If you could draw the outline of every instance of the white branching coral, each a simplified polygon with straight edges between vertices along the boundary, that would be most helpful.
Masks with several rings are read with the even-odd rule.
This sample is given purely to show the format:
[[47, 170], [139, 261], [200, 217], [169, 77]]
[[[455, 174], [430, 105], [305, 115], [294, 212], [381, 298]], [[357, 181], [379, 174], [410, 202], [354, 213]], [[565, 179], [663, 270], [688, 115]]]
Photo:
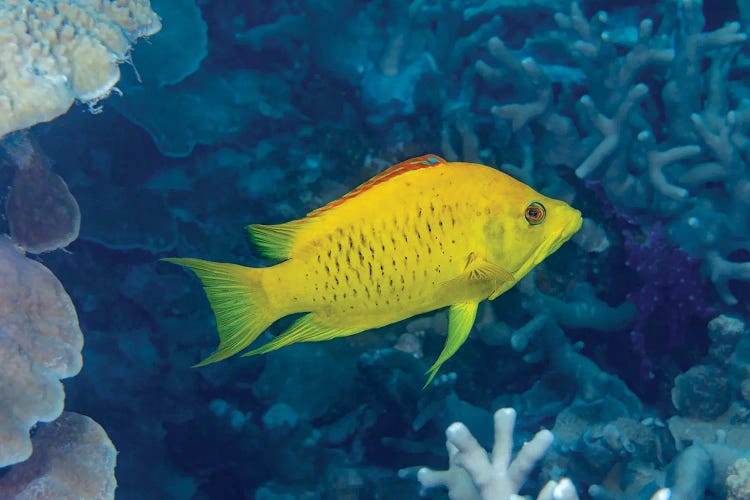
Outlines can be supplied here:
[[127, 59], [131, 44], [138, 38], [154, 34], [161, 29], [160, 19], [151, 9], [149, 0], [4, 0], [0, 5], [0, 137], [10, 132], [26, 128], [37, 123], [50, 120], [66, 112], [75, 100], [94, 104], [109, 94], [120, 77], [119, 64]]
[[[515, 409], [503, 408], [494, 413], [495, 440], [491, 456], [489, 456], [463, 423], [454, 423], [446, 429], [447, 446], [449, 453], [449, 471], [436, 471], [426, 468], [421, 468], [416, 476], [424, 488], [444, 486], [448, 488], [450, 498], [454, 500], [492, 499], [503, 500], [521, 498], [517, 495], [534, 466], [546, 453], [553, 441], [553, 434], [547, 430], [539, 431], [531, 441], [527, 442], [512, 461], [513, 437], [516, 415]], [[578, 500], [575, 488], [568, 479], [563, 479], [559, 482], [551, 481], [539, 493], [538, 500]]]

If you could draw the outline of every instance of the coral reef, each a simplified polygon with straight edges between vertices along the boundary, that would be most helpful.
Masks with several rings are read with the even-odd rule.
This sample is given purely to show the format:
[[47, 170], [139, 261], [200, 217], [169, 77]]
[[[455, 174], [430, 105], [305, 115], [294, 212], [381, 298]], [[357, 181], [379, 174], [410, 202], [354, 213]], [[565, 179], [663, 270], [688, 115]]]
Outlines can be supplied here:
[[26, 460], [33, 452], [28, 430], [38, 421], [47, 422], [55, 420], [63, 411], [64, 392], [59, 379], [75, 376], [82, 366], [81, 352], [83, 338], [73, 304], [60, 283], [50, 271], [40, 264], [27, 258], [7, 237], [0, 237], [0, 335], [0, 350], [2, 358], [3, 375], [0, 390], [4, 403], [0, 409], [0, 433], [3, 437], [0, 453], [0, 466], [5, 466]]
[[3, 28], [3, 47], [0, 65], [0, 137], [10, 132], [53, 119], [66, 112], [75, 100], [95, 106], [98, 101], [108, 96], [120, 77], [119, 63], [127, 59], [131, 44], [140, 37], [152, 35], [161, 29], [160, 19], [150, 8], [149, 0], [121, 0], [96, 2], [9, 0], [0, 5], [0, 24]]
[[[49, 2], [12, 0], [0, 8], [0, 106], [0, 135], [62, 114], [77, 99], [104, 113], [69, 113], [34, 128], [31, 157], [7, 135], [0, 172], [0, 196], [7, 212], [0, 229], [14, 237], [0, 239], [0, 358], [0, 415], [0, 454], [0, 490], [3, 497], [40, 485], [66, 486], [89, 446], [69, 448], [46, 433], [56, 429], [76, 433], [90, 426], [64, 412], [61, 379], [82, 372], [65, 383], [65, 409], [93, 416], [118, 445], [117, 493], [125, 498], [416, 498], [420, 489], [413, 464], [425, 464], [422, 480], [462, 484], [475, 496], [506, 474], [507, 494], [578, 495], [595, 499], [672, 498], [746, 498], [750, 441], [750, 338], [747, 327], [749, 289], [748, 89], [750, 2], [669, 0], [657, 2], [530, 0], [421, 0], [416, 2], [153, 0], [165, 27], [148, 46], [140, 42], [121, 77], [117, 64], [130, 60], [130, 45], [160, 25], [148, 1]], [[212, 346], [214, 326], [209, 306], [187, 277], [157, 262], [162, 257], [186, 254], [256, 267], [266, 262], [247, 245], [241, 227], [292, 220], [344, 193], [393, 163], [428, 152], [499, 167], [546, 194], [569, 202], [587, 217], [580, 235], [506, 295], [480, 306], [474, 331], [431, 386], [422, 391], [423, 373], [444, 344], [448, 321], [442, 312], [354, 337], [292, 347], [261, 357], [191, 370]], [[76, 497], [111, 495], [111, 448], [97, 446], [104, 469], [85, 469], [91, 493], [56, 493]], [[424, 495], [441, 499], [446, 493], [430, 488]], [[288, 324], [263, 334], [268, 341]], [[107, 444], [98, 434], [85, 443]], [[81, 329], [86, 334], [81, 370]], [[493, 440], [493, 413], [500, 420]]]
[[116, 450], [102, 428], [90, 418], [75, 413], [65, 412], [52, 423], [41, 425], [33, 437], [34, 453], [31, 459], [11, 469], [4, 477], [0, 478], [0, 497], [8, 499], [39, 498], [53, 498], [63, 500], [98, 499], [114, 498], [116, 483], [114, 472], [116, 457]]

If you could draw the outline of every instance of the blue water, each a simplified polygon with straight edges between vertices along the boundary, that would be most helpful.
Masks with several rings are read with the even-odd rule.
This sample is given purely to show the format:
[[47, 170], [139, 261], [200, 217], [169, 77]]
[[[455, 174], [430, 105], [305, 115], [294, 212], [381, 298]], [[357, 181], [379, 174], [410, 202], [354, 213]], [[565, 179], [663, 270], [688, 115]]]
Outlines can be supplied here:
[[[462, 421], [487, 450], [493, 448], [493, 412], [508, 407], [516, 410], [515, 450], [542, 428], [551, 430], [556, 440], [527, 476], [520, 493], [535, 496], [549, 480], [571, 479], [581, 498], [648, 498], [661, 488], [671, 488], [672, 498], [750, 498], [750, 411], [750, 336], [747, 331], [750, 267], [750, 86], [750, 5], [743, 1], [580, 2], [577, 8], [558, 0], [367, 2], [349, 0], [258, 2], [153, 0], [164, 30], [134, 45], [131, 64], [121, 64], [122, 78], [96, 115], [80, 102], [59, 118], [30, 128], [36, 150], [65, 182], [81, 209], [80, 235], [66, 249], [29, 256], [53, 271], [73, 301], [84, 338], [82, 371], [64, 380], [65, 410], [86, 415], [101, 424], [117, 450], [117, 499], [418, 498], [417, 465], [446, 470], [445, 429]], [[233, 358], [202, 368], [190, 368], [214, 350], [217, 340], [214, 316], [196, 277], [158, 259], [185, 256], [256, 267], [270, 265], [245, 238], [245, 225], [291, 221], [338, 197], [389, 166], [426, 153], [501, 169], [551, 197], [562, 199], [583, 212], [584, 229], [519, 284], [494, 301], [481, 303], [472, 335], [424, 391], [424, 374], [440, 353], [448, 329], [444, 310], [350, 337], [291, 346], [262, 356]], [[3, 200], [9, 199], [18, 161], [7, 151], [0, 173]], [[289, 318], [273, 325], [260, 339], [265, 342], [289, 327]], [[445, 487], [424, 490], [428, 498], [447, 498]], [[0, 495], [11, 474], [14, 465], [0, 470]], [[0, 233], [9, 232], [13, 217], [0, 220]]]

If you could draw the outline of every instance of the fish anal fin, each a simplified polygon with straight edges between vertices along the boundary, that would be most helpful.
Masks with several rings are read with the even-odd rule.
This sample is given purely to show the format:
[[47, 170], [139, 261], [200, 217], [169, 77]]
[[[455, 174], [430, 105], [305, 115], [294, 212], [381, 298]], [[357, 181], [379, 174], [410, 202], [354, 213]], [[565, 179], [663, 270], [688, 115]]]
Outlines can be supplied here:
[[449, 327], [445, 345], [438, 358], [427, 372], [428, 378], [423, 388], [430, 384], [437, 373], [442, 364], [450, 358], [460, 347], [468, 337], [476, 317], [478, 306], [478, 302], [466, 302], [452, 305], [449, 310]]
[[360, 332], [362, 329], [349, 329], [324, 326], [318, 323], [314, 313], [308, 313], [297, 320], [285, 331], [272, 340], [260, 347], [242, 354], [242, 356], [250, 356], [267, 353], [278, 349], [285, 346], [300, 342], [310, 342], [330, 340], [334, 338], [352, 335]]
[[304, 227], [303, 220], [296, 220], [290, 222], [274, 225], [251, 224], [246, 227], [247, 235], [250, 240], [258, 249], [263, 256], [273, 260], [282, 261], [291, 258], [292, 250], [295, 239], [300, 229]]

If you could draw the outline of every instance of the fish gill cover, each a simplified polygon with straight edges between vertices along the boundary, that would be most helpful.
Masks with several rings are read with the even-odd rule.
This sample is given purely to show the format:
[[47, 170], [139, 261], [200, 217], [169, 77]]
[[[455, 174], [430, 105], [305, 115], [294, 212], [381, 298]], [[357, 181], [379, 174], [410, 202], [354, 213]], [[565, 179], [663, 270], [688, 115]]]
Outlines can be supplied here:
[[[0, 4], [0, 111], [2, 201], [0, 291], [0, 498], [91, 498], [417, 498], [421, 488], [431, 498], [507, 498], [520, 493], [540, 498], [750, 498], [750, 338], [747, 327], [750, 268], [750, 83], [750, 3], [745, 0], [628, 2], [542, 0], [286, 1], [103, 0], [94, 2], [10, 0]], [[390, 166], [425, 154], [498, 168], [542, 194], [582, 211], [584, 225], [572, 239], [499, 298], [479, 304], [469, 337], [424, 390], [424, 375], [445, 345], [450, 323], [443, 309], [351, 337], [292, 345], [267, 354], [191, 369], [214, 350], [215, 324], [209, 303], [190, 276], [158, 259], [188, 255], [254, 268], [272, 263], [247, 243], [244, 226], [292, 221], [344, 195]], [[417, 194], [415, 185], [372, 211], [408, 206]], [[293, 316], [260, 333], [256, 349], [294, 324]], [[522, 205], [518, 221], [536, 220], [541, 213]], [[521, 238], [516, 251], [531, 251]]]

